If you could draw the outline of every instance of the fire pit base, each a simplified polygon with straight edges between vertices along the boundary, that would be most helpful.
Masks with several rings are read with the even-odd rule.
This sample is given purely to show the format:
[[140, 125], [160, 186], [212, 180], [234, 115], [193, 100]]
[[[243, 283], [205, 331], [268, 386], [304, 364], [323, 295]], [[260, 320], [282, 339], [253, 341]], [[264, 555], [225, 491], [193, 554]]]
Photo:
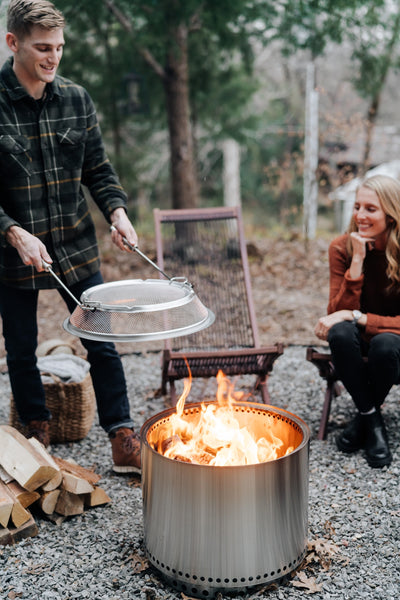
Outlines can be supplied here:
[[[245, 426], [259, 438], [268, 430], [284, 441], [287, 447], [294, 447], [293, 451], [279, 459], [252, 465], [219, 467], [187, 463], [167, 458], [155, 450], [159, 432], [176, 409], [168, 409], [147, 420], [141, 429], [142, 451], [142, 479], [145, 544], [149, 560], [171, 586], [191, 596], [211, 598], [219, 592], [237, 593], [282, 579], [301, 563], [305, 555], [307, 537], [309, 428], [300, 418], [282, 409], [262, 404], [243, 402], [234, 407], [240, 426]], [[201, 410], [201, 403], [188, 405], [184, 412], [185, 416], [196, 419]]]
[[209, 577], [206, 582], [205, 577], [199, 577], [196, 575], [185, 574], [182, 572], [174, 573], [170, 576], [163, 572], [162, 566], [157, 558], [147, 553], [147, 557], [153, 566], [167, 584], [174, 589], [191, 597], [212, 599], [220, 593], [224, 594], [236, 594], [250, 592], [254, 593], [256, 589], [272, 583], [282, 584], [288, 578], [289, 574], [301, 564], [305, 556], [306, 552], [305, 550], [297, 559], [275, 572], [266, 573], [247, 578], [241, 577], [239, 581], [235, 576], [230, 582], [226, 577], [223, 581], [219, 578], [214, 581]]

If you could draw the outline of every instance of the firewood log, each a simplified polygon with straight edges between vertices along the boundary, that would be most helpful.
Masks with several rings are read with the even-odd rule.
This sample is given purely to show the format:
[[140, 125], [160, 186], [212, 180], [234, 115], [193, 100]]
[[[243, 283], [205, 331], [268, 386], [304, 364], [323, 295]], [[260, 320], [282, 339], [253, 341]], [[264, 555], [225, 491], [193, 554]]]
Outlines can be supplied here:
[[53, 456], [53, 458], [58, 467], [63, 471], [69, 473], [86, 480], [93, 485], [97, 483], [102, 477], [93, 471], [70, 461], [57, 457]]
[[4, 483], [8, 483], [14, 480], [12, 476], [10, 475], [0, 466], [0, 481], [1, 479]]
[[61, 485], [63, 478], [63, 474], [61, 470], [60, 470], [55, 473], [55, 474], [50, 480], [40, 487], [42, 492], [47, 492], [52, 491], [56, 489]]
[[22, 504], [17, 500], [15, 500], [12, 510], [11, 515], [11, 520], [17, 529], [22, 526], [32, 518], [32, 516], [30, 512], [22, 506]]
[[33, 491], [51, 479], [57, 471], [57, 467], [46, 457], [44, 452], [37, 449], [19, 432], [11, 426], [4, 425], [0, 427], [0, 464], [21, 486], [30, 491]]
[[111, 500], [107, 493], [99, 486], [95, 486], [92, 492], [88, 493], [84, 495], [84, 502], [86, 506], [92, 507], [97, 506], [111, 502]]
[[24, 508], [28, 507], [36, 501], [40, 497], [40, 493], [36, 491], [29, 491], [25, 489], [16, 481], [12, 481], [7, 483], [7, 487], [18, 501], [19, 501]]
[[32, 537], [38, 534], [38, 528], [36, 523], [32, 515], [31, 518], [18, 528], [12, 527], [0, 529], [0, 545], [12, 545], [28, 537]]
[[80, 514], [84, 512], [84, 500], [83, 496], [76, 495], [69, 492], [65, 490], [61, 490], [57, 502], [55, 509], [55, 512], [65, 516], [70, 516]]
[[46, 515], [50, 515], [54, 513], [58, 500], [60, 493], [60, 489], [55, 489], [44, 493], [41, 495], [38, 501], [38, 504], [42, 510]]
[[83, 478], [67, 472], [62, 470], [63, 480], [62, 478], [61, 488], [69, 492], [76, 494], [90, 493], [94, 489], [90, 482]]
[[32, 517], [21, 526], [17, 528], [10, 528], [9, 530], [12, 536], [14, 544], [28, 537], [35, 537], [38, 533], [38, 528], [34, 518]]
[[5, 528], [7, 527], [11, 514], [14, 502], [13, 498], [9, 492], [5, 484], [0, 480], [0, 525]]

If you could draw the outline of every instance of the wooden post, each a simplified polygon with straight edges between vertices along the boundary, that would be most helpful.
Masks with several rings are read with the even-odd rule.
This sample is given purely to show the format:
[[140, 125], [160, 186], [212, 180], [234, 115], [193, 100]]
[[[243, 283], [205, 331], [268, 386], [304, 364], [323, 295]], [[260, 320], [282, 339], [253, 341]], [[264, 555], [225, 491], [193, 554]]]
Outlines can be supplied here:
[[304, 159], [303, 200], [303, 231], [306, 240], [314, 239], [316, 234], [318, 198], [318, 187], [316, 177], [316, 172], [318, 165], [318, 93], [315, 89], [315, 66], [313, 62], [307, 64], [306, 93], [305, 122]]
[[240, 179], [240, 145], [233, 139], [230, 138], [223, 141], [222, 145], [223, 155], [223, 174], [224, 196], [224, 206], [241, 206]]

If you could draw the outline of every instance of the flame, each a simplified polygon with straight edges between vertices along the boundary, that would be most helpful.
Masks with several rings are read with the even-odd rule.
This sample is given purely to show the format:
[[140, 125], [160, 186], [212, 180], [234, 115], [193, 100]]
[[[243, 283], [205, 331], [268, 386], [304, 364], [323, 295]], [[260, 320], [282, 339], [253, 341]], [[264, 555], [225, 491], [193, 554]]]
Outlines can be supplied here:
[[184, 380], [184, 390], [177, 403], [176, 411], [160, 428], [155, 449], [166, 457], [186, 462], [216, 466], [227, 466], [255, 464], [277, 459], [288, 454], [295, 448], [286, 444], [271, 431], [267, 431], [265, 436], [258, 439], [247, 427], [240, 425], [234, 406], [237, 401], [243, 398], [244, 394], [234, 391], [234, 386], [221, 370], [217, 374], [218, 389], [215, 403], [201, 404], [200, 415], [184, 414], [184, 405], [190, 391], [192, 378], [189, 368], [189, 378]]

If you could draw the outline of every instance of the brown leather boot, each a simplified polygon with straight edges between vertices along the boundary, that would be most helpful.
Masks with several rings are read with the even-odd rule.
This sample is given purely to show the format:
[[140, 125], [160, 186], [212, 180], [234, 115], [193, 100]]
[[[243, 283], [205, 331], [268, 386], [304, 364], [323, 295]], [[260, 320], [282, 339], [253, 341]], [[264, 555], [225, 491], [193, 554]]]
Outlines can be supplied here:
[[118, 473], [141, 473], [141, 448], [139, 435], [133, 430], [129, 428], [123, 427], [110, 433], [109, 436], [111, 441], [113, 462], [114, 461], [113, 470]]
[[27, 437], [29, 438], [34, 437], [40, 442], [47, 448], [50, 444], [49, 421], [31, 420], [28, 425], [28, 430]]

